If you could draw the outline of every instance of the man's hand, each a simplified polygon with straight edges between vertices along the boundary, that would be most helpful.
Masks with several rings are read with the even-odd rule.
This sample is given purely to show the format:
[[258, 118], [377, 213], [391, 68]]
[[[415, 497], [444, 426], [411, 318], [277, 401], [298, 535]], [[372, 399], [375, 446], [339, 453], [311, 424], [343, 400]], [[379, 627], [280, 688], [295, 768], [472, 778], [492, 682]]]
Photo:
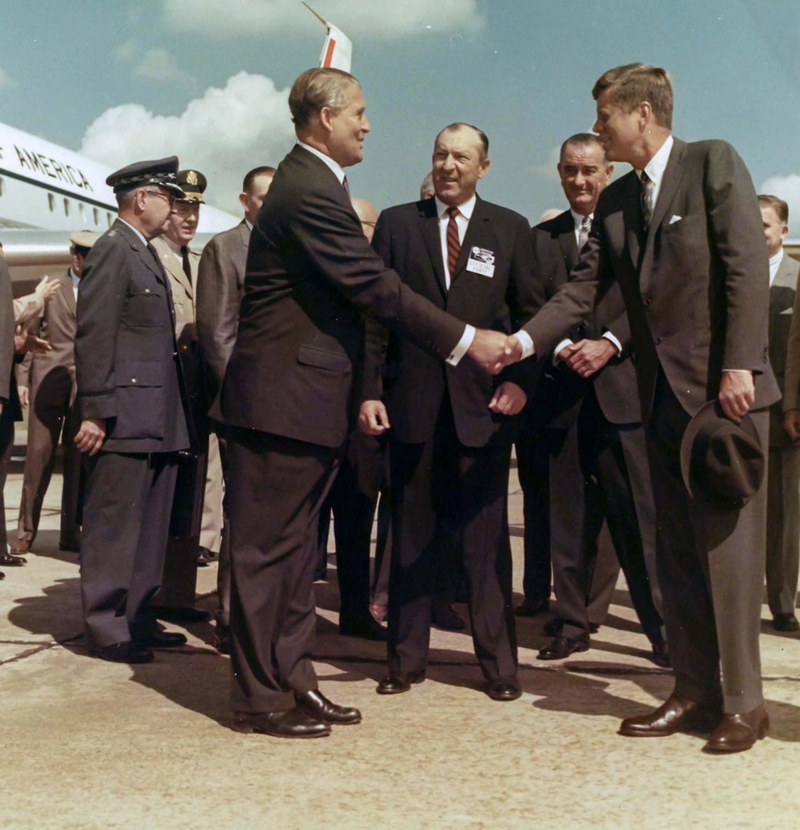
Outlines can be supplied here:
[[617, 355], [618, 351], [615, 345], [605, 337], [594, 340], [584, 339], [570, 346], [565, 347], [558, 355], [569, 367], [583, 378], [587, 378], [594, 374], [605, 366], [609, 360]]
[[382, 401], [378, 400], [369, 400], [363, 402], [360, 407], [358, 419], [358, 425], [360, 429], [364, 434], [372, 436], [377, 436], [382, 434], [391, 427], [390, 425], [386, 408]]
[[106, 436], [106, 424], [104, 419], [84, 419], [81, 423], [80, 428], [75, 436], [74, 441], [81, 452], [87, 452], [90, 456], [96, 454], [101, 448]]
[[22, 408], [26, 408], [29, 403], [29, 387], [25, 386], [18, 386], [18, 391], [19, 401]]
[[44, 352], [52, 350], [52, 346], [47, 341], [37, 337], [30, 332], [23, 330], [21, 325], [17, 325], [15, 331], [14, 340], [16, 354], [23, 354], [30, 351], [40, 352]]
[[755, 397], [754, 382], [752, 372], [739, 372], [723, 371], [718, 399], [725, 415], [738, 424], [752, 405]]
[[508, 416], [512, 416], [518, 414], [524, 407], [527, 401], [527, 396], [523, 389], [513, 382], [505, 381], [496, 390], [488, 406], [491, 411]]
[[792, 442], [796, 446], [800, 446], [800, 409], [794, 409], [784, 412], [783, 428], [789, 436]]
[[47, 302], [54, 294], [60, 290], [61, 284], [59, 280], [45, 276], [37, 285], [35, 289], [35, 293], [40, 296], [43, 301]]
[[519, 361], [522, 357], [522, 347], [518, 339], [514, 336], [508, 336], [503, 333], [490, 330], [477, 329], [471, 345], [467, 352], [470, 357], [490, 374], [496, 375], [506, 366]]

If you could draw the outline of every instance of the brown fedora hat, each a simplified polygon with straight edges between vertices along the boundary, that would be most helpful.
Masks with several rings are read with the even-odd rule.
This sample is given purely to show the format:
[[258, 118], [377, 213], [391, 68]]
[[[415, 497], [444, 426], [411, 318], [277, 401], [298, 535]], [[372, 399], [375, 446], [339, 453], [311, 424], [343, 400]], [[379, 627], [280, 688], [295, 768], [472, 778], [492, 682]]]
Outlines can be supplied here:
[[755, 425], [747, 414], [738, 425], [725, 415], [718, 401], [706, 402], [694, 416], [687, 427], [681, 442], [680, 453], [681, 470], [685, 486], [693, 498], [708, 497], [732, 507], [741, 507], [755, 495], [762, 483], [766, 467], [765, 455]]

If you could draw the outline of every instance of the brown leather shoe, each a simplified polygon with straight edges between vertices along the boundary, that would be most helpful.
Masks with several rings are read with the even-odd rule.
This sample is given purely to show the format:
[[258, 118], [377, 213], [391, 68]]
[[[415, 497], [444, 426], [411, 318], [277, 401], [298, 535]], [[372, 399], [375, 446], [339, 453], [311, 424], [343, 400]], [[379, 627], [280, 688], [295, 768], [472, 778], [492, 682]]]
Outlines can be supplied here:
[[541, 649], [537, 655], [537, 659], [544, 660], [554, 660], [563, 659], [575, 653], [588, 651], [590, 646], [588, 634], [578, 638], [569, 638], [559, 634], [552, 641], [549, 645]]
[[18, 538], [9, 546], [9, 552], [13, 554], [24, 554], [30, 552], [30, 540], [23, 538]]
[[618, 734], [633, 737], [665, 737], [681, 731], [689, 731], [710, 732], [719, 720], [720, 714], [695, 702], [682, 699], [672, 694], [659, 708], [646, 715], [624, 719], [619, 726]]
[[235, 731], [245, 733], [259, 733], [277, 737], [292, 738], [311, 738], [324, 737], [330, 735], [331, 729], [329, 725], [308, 716], [295, 707], [287, 711], [252, 713], [235, 713], [230, 727]]
[[710, 737], [703, 751], [710, 752], [738, 752], [750, 749], [756, 741], [765, 738], [769, 728], [769, 715], [763, 703], [748, 712], [732, 714], [724, 714], [721, 721]]

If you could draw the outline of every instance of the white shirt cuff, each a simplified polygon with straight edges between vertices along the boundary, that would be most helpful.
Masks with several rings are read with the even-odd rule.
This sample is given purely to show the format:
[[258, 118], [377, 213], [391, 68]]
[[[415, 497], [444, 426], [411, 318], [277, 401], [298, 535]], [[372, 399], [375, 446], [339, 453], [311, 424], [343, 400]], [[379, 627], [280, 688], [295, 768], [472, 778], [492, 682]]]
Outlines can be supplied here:
[[553, 355], [553, 361], [554, 365], [558, 365], [560, 361], [559, 354], [566, 346], [573, 345], [573, 341], [569, 338], [565, 338], [565, 339], [558, 343], [554, 350]]
[[721, 371], [731, 373], [743, 373], [751, 375], [753, 374], [753, 370], [737, 369], [724, 369]]
[[471, 346], [476, 333], [476, 329], [473, 325], [466, 324], [461, 339], [446, 360], [449, 365], [456, 366], [467, 352]]
[[515, 336], [519, 342], [522, 348], [522, 355], [521, 359], [527, 359], [535, 354], [535, 349], [533, 341], [530, 335], [525, 330], [520, 330], [513, 335]]
[[620, 341], [616, 337], [611, 331], [606, 331], [602, 336], [606, 339], [610, 341], [617, 349], [618, 355], [620, 355], [623, 350]]

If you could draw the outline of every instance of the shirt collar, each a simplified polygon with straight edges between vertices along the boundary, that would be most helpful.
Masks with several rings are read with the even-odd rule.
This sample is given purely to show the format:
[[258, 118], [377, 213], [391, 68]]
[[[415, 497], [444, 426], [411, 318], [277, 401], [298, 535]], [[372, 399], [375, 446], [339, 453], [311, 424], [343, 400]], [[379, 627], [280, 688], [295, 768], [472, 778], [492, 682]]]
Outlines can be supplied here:
[[70, 267], [69, 272], [72, 282], [74, 287], [77, 287], [80, 281], [80, 277], [76, 274], [72, 267]]
[[297, 144], [323, 161], [336, 176], [341, 185], [343, 182], [345, 177], [345, 173], [343, 169], [335, 160], [316, 149], [303, 142], [298, 140]]
[[589, 214], [585, 217], [571, 209], [569, 210], [572, 215], [575, 229], [578, 230], [581, 226], [584, 219], [588, 217], [590, 224], [593, 218], [593, 213]]
[[244, 221], [249, 232], [252, 232], [253, 228], [253, 226], [251, 222], [245, 217]]
[[147, 248], [148, 241], [140, 231], [125, 220], [118, 216], [118, 220], [130, 228], [142, 242]]
[[169, 248], [178, 258], [182, 258], [183, 254], [180, 245], [178, 245], [164, 234], [162, 238], [163, 240]]
[[[470, 199], [458, 206], [459, 213], [466, 218], [467, 222], [470, 220], [477, 201], [477, 195], [475, 193]], [[448, 210], [449, 206], [443, 203], [436, 195], [434, 198], [439, 219], [443, 219], [447, 215], [446, 212]]]
[[[664, 143], [661, 147], [645, 166], [644, 171], [656, 187], [659, 185], [666, 169], [674, 142], [673, 136], [669, 135]], [[637, 176], [641, 178], [642, 169], [636, 169]]]

